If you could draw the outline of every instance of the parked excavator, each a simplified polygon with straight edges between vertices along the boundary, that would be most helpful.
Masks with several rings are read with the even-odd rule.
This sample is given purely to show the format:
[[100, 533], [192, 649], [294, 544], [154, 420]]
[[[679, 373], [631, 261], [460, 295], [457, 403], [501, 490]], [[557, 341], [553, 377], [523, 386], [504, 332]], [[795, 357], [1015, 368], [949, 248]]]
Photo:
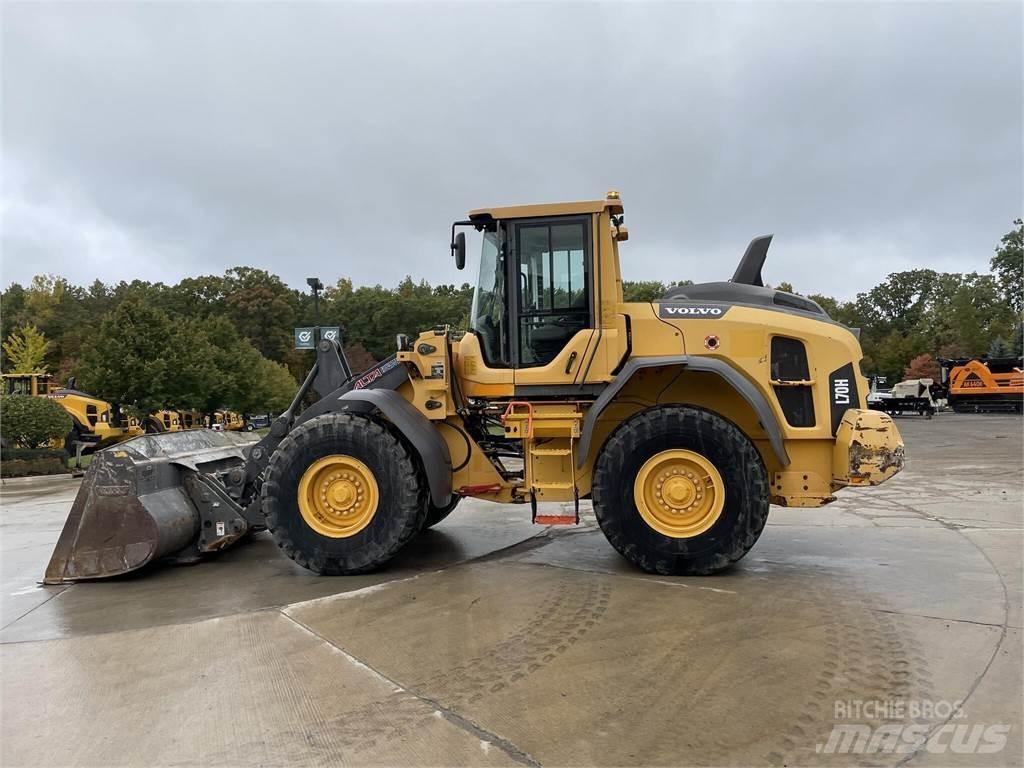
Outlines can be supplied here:
[[[624, 302], [618, 248], [628, 237], [618, 192], [601, 199], [570, 203], [480, 208], [452, 225], [451, 250], [459, 270], [466, 265], [466, 229], [479, 233], [482, 244], [468, 332], [437, 325], [412, 339], [400, 334], [394, 355], [361, 374], [352, 371], [337, 339], [324, 339], [291, 405], [258, 443], [240, 432], [186, 431], [140, 437], [99, 453], [89, 468], [47, 569], [46, 584], [100, 578], [136, 570], [156, 561], [191, 562], [230, 547], [264, 526], [285, 555], [318, 574], [356, 574], [381, 567], [423, 529], [441, 522], [464, 497], [524, 505], [536, 524], [576, 524], [580, 499], [591, 499], [598, 524], [615, 550], [644, 570], [664, 574], [710, 574], [737, 563], [759, 539], [771, 504], [820, 508], [846, 486], [875, 486], [902, 470], [904, 445], [889, 415], [866, 408], [867, 383], [859, 369], [862, 352], [856, 335], [810, 300], [764, 286], [761, 274], [771, 236], [753, 239], [730, 281], [674, 288], [658, 302]], [[312, 391], [320, 398], [302, 409]]]

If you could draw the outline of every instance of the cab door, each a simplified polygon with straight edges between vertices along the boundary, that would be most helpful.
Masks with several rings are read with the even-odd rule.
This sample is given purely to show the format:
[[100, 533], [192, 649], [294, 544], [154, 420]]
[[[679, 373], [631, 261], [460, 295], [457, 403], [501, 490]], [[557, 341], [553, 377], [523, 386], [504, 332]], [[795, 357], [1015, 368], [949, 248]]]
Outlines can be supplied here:
[[515, 375], [516, 395], [545, 394], [544, 388], [570, 386], [580, 378], [594, 332], [592, 256], [593, 220], [591, 216], [567, 216], [517, 221], [511, 225], [509, 234], [510, 256], [511, 353]]

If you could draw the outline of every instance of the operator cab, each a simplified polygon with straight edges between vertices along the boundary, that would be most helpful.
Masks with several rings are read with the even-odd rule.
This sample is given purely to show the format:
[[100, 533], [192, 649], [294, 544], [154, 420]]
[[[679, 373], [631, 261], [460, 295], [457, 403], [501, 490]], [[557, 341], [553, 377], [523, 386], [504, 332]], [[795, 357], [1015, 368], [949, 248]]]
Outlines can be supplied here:
[[488, 368], [538, 368], [552, 363], [581, 331], [595, 328], [594, 236], [596, 215], [606, 211], [621, 214], [622, 207], [617, 193], [610, 193], [607, 200], [546, 205], [532, 205], [472, 210], [469, 220], [453, 224], [452, 248], [458, 265], [464, 263], [464, 238], [453, 233], [456, 226], [472, 226], [482, 233], [481, 256], [470, 316], [470, 331], [478, 338], [482, 360]]
[[7, 395], [20, 395], [43, 396], [50, 394], [52, 383], [52, 376], [48, 374], [24, 373], [16, 373], [14, 374], [3, 374], [3, 393]]
[[472, 331], [478, 336], [483, 357], [489, 367], [530, 367], [546, 365], [553, 360], [578, 331], [591, 327], [590, 250], [590, 221], [588, 217], [559, 217], [555, 218], [490, 223], [485, 226], [479, 272], [470, 318]]

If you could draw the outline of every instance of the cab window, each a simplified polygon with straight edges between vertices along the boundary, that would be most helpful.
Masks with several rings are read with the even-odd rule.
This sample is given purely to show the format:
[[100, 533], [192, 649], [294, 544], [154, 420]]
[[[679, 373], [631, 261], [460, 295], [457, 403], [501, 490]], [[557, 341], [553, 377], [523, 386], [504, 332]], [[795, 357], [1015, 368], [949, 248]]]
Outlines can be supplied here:
[[479, 340], [483, 357], [486, 364], [493, 367], [508, 365], [508, 320], [505, 299], [505, 286], [506, 266], [499, 231], [484, 232], [477, 286], [474, 292], [471, 313], [471, 327]]
[[518, 305], [518, 363], [520, 367], [542, 366], [552, 361], [579, 330], [590, 327], [589, 258], [588, 219], [560, 220], [518, 224], [515, 229]]

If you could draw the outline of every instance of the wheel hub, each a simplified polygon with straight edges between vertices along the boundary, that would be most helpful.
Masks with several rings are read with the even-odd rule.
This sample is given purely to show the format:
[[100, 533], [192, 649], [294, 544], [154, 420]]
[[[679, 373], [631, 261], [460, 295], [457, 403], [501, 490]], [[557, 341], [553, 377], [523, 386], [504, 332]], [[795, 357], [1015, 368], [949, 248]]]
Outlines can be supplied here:
[[648, 525], [664, 535], [676, 538], [688, 538], [701, 534], [713, 526], [720, 516], [724, 503], [724, 483], [719, 472], [709, 460], [693, 451], [672, 448], [654, 455], [644, 463], [637, 475], [634, 486], [634, 499], [639, 513]]
[[368, 526], [375, 514], [379, 499], [379, 490], [373, 473], [364, 463], [350, 456], [342, 455], [332, 455], [321, 458], [308, 467], [300, 480], [297, 505], [304, 520], [316, 533], [333, 538], [343, 538], [355, 535]]

